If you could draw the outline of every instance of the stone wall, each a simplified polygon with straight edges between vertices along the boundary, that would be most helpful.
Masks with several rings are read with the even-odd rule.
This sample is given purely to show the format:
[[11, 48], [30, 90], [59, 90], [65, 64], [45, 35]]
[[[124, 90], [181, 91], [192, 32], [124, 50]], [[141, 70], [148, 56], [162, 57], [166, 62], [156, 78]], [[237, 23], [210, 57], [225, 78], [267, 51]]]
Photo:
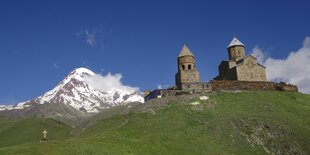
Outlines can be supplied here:
[[204, 91], [211, 91], [212, 89], [211, 90], [211, 85], [209, 83], [205, 82], [192, 82], [190, 83], [184, 83], [180, 84], [180, 88], [179, 89], [187, 91], [192, 91], [190, 92], [197, 91], [195, 92], [199, 91], [201, 92]]
[[176, 85], [180, 86], [183, 83], [195, 82], [199, 82], [200, 80], [200, 76], [198, 71], [196, 70], [187, 70], [183, 71], [179, 71], [176, 75]]
[[236, 67], [236, 61], [222, 61], [222, 62], [219, 66], [218, 68], [219, 72], [219, 76], [218, 76], [214, 79], [219, 80], [237, 80], [237, 75], [235, 67]]
[[194, 56], [190, 55], [188, 55], [184, 56], [178, 57], [178, 71], [175, 76], [176, 85], [180, 88], [182, 83], [191, 82], [200, 82], [200, 77], [199, 73], [196, 68], [195, 64], [195, 60]]
[[[195, 58], [192, 56], [181, 56], [183, 57], [179, 57], [178, 60], [178, 68], [179, 72], [181, 70], [189, 70], [187, 66], [190, 65], [192, 65], [194, 68], [195, 62]], [[182, 65], [184, 65], [184, 69], [183, 67]]]
[[248, 81], [226, 80], [213, 80], [209, 82], [203, 82], [191, 83], [183, 84], [181, 85], [185, 88], [181, 90], [176, 88], [166, 89], [156, 89], [151, 92], [146, 96], [145, 97], [145, 101], [156, 98], [168, 97], [169, 96], [174, 96], [190, 94], [195, 94], [208, 93], [214, 91], [241, 91], [246, 90], [250, 91], [263, 90], [284, 91], [293, 92], [298, 92], [298, 90], [297, 86], [281, 82], [281, 83], [268, 82], [264, 81]]
[[228, 48], [228, 52], [229, 60], [235, 60], [233, 61], [243, 58], [245, 55], [245, 47], [241, 46], [232, 46], [234, 47], [230, 47]]
[[[237, 79], [235, 80], [244, 81], [267, 81], [266, 76], [266, 72], [265, 67], [257, 63], [255, 58], [251, 56], [247, 56], [249, 57], [245, 57], [240, 64], [237, 65], [235, 69], [237, 74]], [[231, 80], [233, 80], [232, 78]]]
[[[200, 83], [201, 84], [199, 87], [199, 83], [197, 83], [193, 86], [199, 89], [189, 89], [185, 90], [173, 89], [156, 89], [151, 92], [146, 96], [144, 97], [145, 101], [147, 101], [154, 98], [159, 98], [171, 96], [185, 95], [190, 94], [194, 94], [207, 93], [212, 91], [210, 84], [206, 83]], [[205, 85], [205, 87], [202, 86]], [[205, 89], [202, 89], [203, 88]]]
[[175, 96], [187, 94], [193, 94], [189, 91], [186, 91], [174, 89], [156, 89], [152, 91], [149, 95], [145, 96], [145, 101], [147, 101], [151, 99], [158, 98], [166, 97], [171, 96]]
[[262, 81], [245, 81], [225, 80], [213, 80], [209, 82], [211, 83], [212, 91], [222, 91], [241, 90], [249, 90], [253, 91], [258, 90], [270, 90], [281, 91], [298, 92], [298, 90], [297, 86], [289, 84], [283, 83], [284, 82], [278, 83]]

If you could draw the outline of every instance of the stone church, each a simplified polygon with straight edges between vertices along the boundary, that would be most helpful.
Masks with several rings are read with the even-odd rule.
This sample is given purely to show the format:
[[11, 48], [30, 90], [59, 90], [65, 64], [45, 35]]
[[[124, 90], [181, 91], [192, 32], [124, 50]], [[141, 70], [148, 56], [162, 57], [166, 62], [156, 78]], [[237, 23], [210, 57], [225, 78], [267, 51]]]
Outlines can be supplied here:
[[241, 42], [235, 37], [234, 37], [230, 44], [227, 46], [228, 52], [229, 60], [225, 60], [221, 62], [218, 68], [219, 70], [219, 75], [214, 79], [217, 80], [229, 80], [248, 81], [267, 81], [266, 74], [265, 66], [262, 65], [257, 62], [257, 58], [251, 55], [245, 56], [245, 45]]
[[231, 90], [267, 90], [290, 91], [297, 92], [298, 88], [293, 85], [282, 83], [278, 83], [268, 82], [266, 78], [266, 71], [264, 66], [258, 63], [256, 58], [251, 55], [245, 56], [245, 45], [238, 40], [235, 36], [227, 48], [229, 59], [221, 62], [218, 68], [219, 70], [219, 75], [213, 80], [206, 82], [200, 82], [200, 75], [196, 67], [195, 57], [188, 47], [184, 44], [179, 55], [177, 59], [177, 65], [178, 71], [175, 75], [175, 85], [167, 89], [156, 89], [152, 91], [146, 91], [144, 95], [145, 95], [145, 101], [155, 98], [160, 98], [170, 96], [175, 96], [185, 94], [202, 93], [206, 93], [214, 91]]
[[[228, 52], [229, 60], [225, 60], [221, 62], [218, 68], [219, 70], [219, 75], [213, 80], [225, 80], [246, 81], [267, 81], [266, 76], [266, 71], [264, 66], [258, 63], [256, 58], [251, 55], [245, 56], [245, 45], [241, 42], [235, 37], [234, 37], [230, 44], [229, 44], [227, 48]], [[177, 89], [182, 90], [203, 90], [209, 88], [208, 83], [204, 82], [200, 82], [200, 75], [196, 67], [195, 57], [188, 47], [184, 44], [178, 57], [177, 60], [178, 67], [178, 71], [175, 76], [175, 80]]]

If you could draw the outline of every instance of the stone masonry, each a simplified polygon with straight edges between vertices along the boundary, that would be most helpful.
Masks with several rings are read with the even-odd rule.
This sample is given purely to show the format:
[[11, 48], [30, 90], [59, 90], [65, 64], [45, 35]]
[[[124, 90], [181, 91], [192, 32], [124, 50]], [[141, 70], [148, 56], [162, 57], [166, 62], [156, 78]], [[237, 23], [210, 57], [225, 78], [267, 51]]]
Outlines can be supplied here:
[[196, 68], [195, 58], [194, 56], [187, 46], [186, 47], [185, 43], [178, 57], [178, 71], [175, 76], [176, 86], [179, 88], [177, 89], [182, 89], [182, 84], [187, 83], [195, 83], [200, 82], [200, 77], [199, 73]]
[[219, 75], [214, 79], [217, 80], [229, 80], [248, 81], [267, 81], [265, 67], [257, 62], [257, 60], [254, 56], [250, 55], [249, 56], [245, 56], [245, 48], [244, 44], [240, 42], [237, 38], [234, 37], [232, 41], [229, 45], [228, 48], [228, 52], [229, 60], [227, 61], [222, 61], [219, 66]]

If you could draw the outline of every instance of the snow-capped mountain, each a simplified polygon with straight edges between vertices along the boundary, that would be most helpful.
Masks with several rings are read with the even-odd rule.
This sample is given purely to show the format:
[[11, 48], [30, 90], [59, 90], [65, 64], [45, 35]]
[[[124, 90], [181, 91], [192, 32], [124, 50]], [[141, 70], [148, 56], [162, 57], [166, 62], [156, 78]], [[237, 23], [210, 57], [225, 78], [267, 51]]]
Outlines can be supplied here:
[[144, 99], [140, 93], [136, 91], [131, 91], [123, 89], [112, 88], [109, 90], [104, 92], [94, 88], [86, 81], [97, 74], [88, 69], [84, 68], [78, 68], [69, 73], [70, 74], [53, 89], [38, 97], [34, 99], [25, 102], [19, 103], [14, 106], [0, 106], [0, 111], [11, 110], [30, 109], [34, 107], [39, 105], [50, 104], [55, 104], [55, 106], [61, 104], [71, 107], [81, 112], [90, 113], [96, 113], [104, 109], [115, 106], [119, 105], [123, 105], [132, 102], [139, 102], [143, 103]]

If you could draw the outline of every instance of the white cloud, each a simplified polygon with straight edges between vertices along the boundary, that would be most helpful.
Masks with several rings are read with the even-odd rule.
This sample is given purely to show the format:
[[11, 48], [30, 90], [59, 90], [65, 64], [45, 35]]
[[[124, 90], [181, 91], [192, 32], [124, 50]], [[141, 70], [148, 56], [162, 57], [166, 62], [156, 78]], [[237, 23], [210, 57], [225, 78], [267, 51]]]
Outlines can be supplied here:
[[163, 89], [163, 86], [161, 85], [157, 85], [157, 89]]
[[294, 84], [298, 86], [299, 91], [310, 94], [310, 37], [306, 37], [304, 41], [303, 46], [295, 52], [296, 51], [293, 51], [289, 54], [287, 58], [283, 59], [275, 59], [270, 57], [266, 57], [265, 53], [257, 46], [253, 49], [252, 54], [258, 58], [258, 62], [260, 62], [264, 65], [266, 66], [267, 76], [268, 80], [273, 81], [283, 81]]
[[97, 44], [96, 34], [99, 33], [95, 30], [94, 30], [90, 32], [90, 31], [86, 29], [84, 30], [83, 30], [76, 35], [80, 36], [85, 37], [85, 41], [87, 45], [89, 45], [93, 47], [95, 47]]
[[161, 84], [157, 85], [157, 89], [165, 89], [169, 87], [168, 85], [159, 85]]
[[264, 53], [262, 49], [258, 46], [255, 46], [253, 50], [252, 51], [251, 55], [257, 58], [258, 63], [262, 64], [265, 62], [263, 62], [266, 58], [266, 53]]
[[135, 91], [139, 91], [139, 88], [137, 87], [125, 86], [127, 85], [122, 84], [121, 79], [122, 79], [122, 75], [120, 74], [116, 74], [112, 75], [111, 73], [106, 74], [108, 75], [104, 75], [96, 74], [90, 77], [86, 78], [86, 83], [88, 84], [95, 89], [105, 92], [107, 92], [117, 89], [115, 90], [120, 90], [125, 91], [130, 93]]

